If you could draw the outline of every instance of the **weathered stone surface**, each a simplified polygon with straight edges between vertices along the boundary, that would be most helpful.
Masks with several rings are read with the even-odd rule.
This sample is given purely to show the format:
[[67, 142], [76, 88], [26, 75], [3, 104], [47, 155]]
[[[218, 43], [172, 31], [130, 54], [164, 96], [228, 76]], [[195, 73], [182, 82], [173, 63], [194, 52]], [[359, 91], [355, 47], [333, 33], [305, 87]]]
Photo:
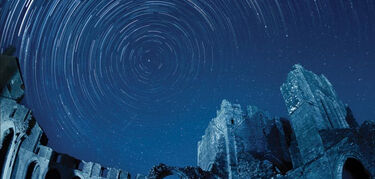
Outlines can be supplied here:
[[306, 70], [300, 65], [295, 65], [292, 70], [288, 75], [287, 81], [281, 87], [281, 91], [286, 103], [288, 111], [293, 119], [293, 113], [302, 108], [306, 108], [312, 119], [316, 124], [315, 125], [318, 130], [332, 128], [346, 128], [350, 126], [347, 123], [345, 118], [347, 113], [344, 105], [338, 98], [331, 84], [323, 74], [319, 76], [315, 74], [310, 71]]

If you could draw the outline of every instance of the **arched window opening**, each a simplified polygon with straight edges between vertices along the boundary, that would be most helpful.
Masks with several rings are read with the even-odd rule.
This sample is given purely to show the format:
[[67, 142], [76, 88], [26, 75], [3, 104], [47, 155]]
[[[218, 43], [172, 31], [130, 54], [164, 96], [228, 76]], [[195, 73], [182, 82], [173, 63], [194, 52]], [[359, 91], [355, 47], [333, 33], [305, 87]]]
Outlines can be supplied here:
[[31, 164], [29, 165], [27, 170], [25, 179], [32, 179], [33, 173], [36, 167], [36, 162], [31, 162], [33, 163], [29, 163]]
[[353, 158], [348, 158], [345, 163], [343, 169], [342, 178], [345, 179], [369, 179], [371, 178], [369, 173], [368, 172], [364, 167], [361, 162]]
[[5, 137], [3, 139], [0, 151], [0, 176], [2, 175], [4, 170], [5, 170], [7, 158], [9, 153], [10, 148], [11, 150], [12, 140], [13, 142], [14, 133], [13, 129], [8, 129], [4, 134]]
[[58, 170], [56, 169], [52, 169], [48, 171], [45, 177], [45, 179], [61, 179], [61, 176]]
[[27, 170], [25, 179], [37, 179], [39, 177], [40, 173], [40, 169], [39, 164], [38, 166], [36, 162], [31, 162], [33, 163], [29, 163], [31, 164], [29, 165]]

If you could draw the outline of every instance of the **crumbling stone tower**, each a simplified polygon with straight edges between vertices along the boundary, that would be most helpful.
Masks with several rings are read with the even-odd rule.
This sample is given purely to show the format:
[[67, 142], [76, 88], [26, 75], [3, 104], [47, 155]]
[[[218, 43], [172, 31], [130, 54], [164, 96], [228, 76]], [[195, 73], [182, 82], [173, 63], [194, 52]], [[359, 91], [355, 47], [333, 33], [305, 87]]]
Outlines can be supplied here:
[[[338, 98], [330, 82], [322, 75], [319, 76], [305, 69], [299, 65], [295, 65], [292, 70], [288, 75], [287, 81], [281, 87], [281, 91], [287, 107], [291, 124], [295, 138], [295, 145], [297, 146], [293, 152], [292, 159], [294, 171], [288, 173], [288, 177], [313, 178], [342, 178], [348, 175], [356, 175], [362, 178], [366, 178], [374, 175], [375, 164], [374, 161], [374, 154], [375, 146], [373, 145], [375, 124], [366, 120], [359, 129], [350, 109], [343, 104]], [[351, 165], [358, 168], [345, 168]]]
[[294, 166], [297, 166], [308, 163], [324, 153], [324, 148], [323, 143], [318, 131], [325, 129], [329, 129], [350, 128], [345, 119], [346, 113], [345, 108], [341, 101], [339, 101], [330, 83], [323, 75], [319, 76], [303, 69], [303, 67], [299, 65], [295, 65], [293, 70], [289, 73], [287, 81], [281, 87], [281, 91], [286, 103], [290, 118], [291, 125], [295, 134], [298, 147], [298, 151], [296, 157], [293, 157], [293, 162]]

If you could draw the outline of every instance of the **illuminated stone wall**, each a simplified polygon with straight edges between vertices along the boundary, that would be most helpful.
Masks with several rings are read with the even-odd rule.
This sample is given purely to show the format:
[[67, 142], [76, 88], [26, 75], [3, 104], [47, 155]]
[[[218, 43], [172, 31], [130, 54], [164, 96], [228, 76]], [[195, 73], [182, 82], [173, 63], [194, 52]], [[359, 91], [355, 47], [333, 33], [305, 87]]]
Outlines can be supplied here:
[[15, 179], [22, 178], [31, 179], [48, 178], [52, 179], [67, 178], [106, 178], [121, 179], [130, 178], [130, 174], [119, 169], [110, 168], [104, 167], [97, 163], [83, 161], [64, 154], [57, 153], [50, 148], [46, 146], [48, 141], [47, 137], [36, 121], [32, 116], [30, 110], [24, 106], [18, 103], [22, 99], [24, 86], [21, 74], [18, 67], [18, 60], [14, 57], [2, 55], [0, 57], [0, 136], [0, 142], [1, 146], [0, 157], [0, 175], [2, 179]]

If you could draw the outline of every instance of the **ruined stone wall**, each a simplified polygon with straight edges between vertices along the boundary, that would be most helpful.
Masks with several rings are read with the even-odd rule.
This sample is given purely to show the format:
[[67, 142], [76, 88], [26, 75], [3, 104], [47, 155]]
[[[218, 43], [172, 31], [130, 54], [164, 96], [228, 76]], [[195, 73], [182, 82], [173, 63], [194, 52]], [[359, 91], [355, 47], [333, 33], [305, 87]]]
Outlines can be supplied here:
[[[340, 101], [330, 82], [322, 75], [317, 75], [305, 69], [299, 65], [295, 65], [288, 75], [287, 80], [280, 88], [286, 104], [289, 115], [289, 119], [271, 117], [265, 112], [251, 106], [244, 112], [240, 111], [240, 106], [231, 104], [224, 100], [216, 117], [211, 121], [198, 146], [198, 165], [204, 169], [221, 174], [227, 174], [218, 176], [228, 178], [341, 178], [351, 175], [363, 178], [374, 177], [375, 165], [374, 161], [375, 153], [375, 123], [367, 121], [359, 127], [350, 109]], [[220, 140], [216, 136], [220, 133], [225, 133], [220, 131], [226, 131], [233, 134], [226, 134], [230, 140]], [[208, 162], [212, 165], [223, 163], [228, 165], [220, 165], [219, 172], [207, 167]], [[221, 150], [211, 150], [219, 146], [226, 148]], [[221, 126], [219, 131], [217, 126]], [[233, 146], [230, 142], [234, 142]]]
[[32, 115], [30, 110], [24, 106], [18, 103], [22, 99], [24, 86], [21, 74], [18, 67], [18, 63], [15, 57], [6, 56], [0, 55], [0, 142], [1, 146], [0, 155], [0, 179], [17, 179], [21, 178], [32, 179], [40, 179], [45, 178], [49, 179], [70, 178], [95, 178], [121, 179], [130, 178], [130, 173], [117, 169], [104, 167], [97, 163], [82, 161], [67, 155], [58, 153], [46, 146], [48, 141], [47, 137]]
[[261, 110], [253, 106], [248, 106], [244, 112], [239, 104], [232, 104], [226, 100], [223, 100], [220, 110], [217, 113], [217, 117], [212, 120], [198, 144], [198, 166], [205, 170], [210, 170], [214, 172], [220, 177], [227, 178], [271, 177], [276, 173], [273, 170], [274, 166], [279, 166], [282, 170], [286, 170], [291, 167], [291, 163], [284, 129], [288, 123], [282, 124], [281, 119], [270, 117], [268, 113]]
[[[367, 135], [362, 135], [349, 108], [344, 105], [338, 98], [330, 82], [322, 75], [319, 76], [305, 69], [299, 65], [295, 65], [292, 70], [288, 75], [287, 81], [281, 87], [281, 91], [284, 98], [289, 113], [290, 121], [293, 131], [290, 149], [293, 163], [293, 170], [289, 171], [283, 178], [344, 178], [350, 175], [359, 175], [359, 178], [368, 178], [374, 175], [374, 167], [373, 162], [374, 154], [370, 152], [375, 149], [370, 143], [373, 141], [370, 136], [375, 132], [368, 127], [364, 130]], [[351, 161], [356, 161], [356, 167], [352, 172], [349, 166]], [[366, 122], [360, 127], [365, 129]]]
[[346, 121], [346, 111], [344, 106], [341, 101], [338, 100], [331, 84], [324, 76], [319, 76], [311, 72], [306, 70], [301, 65], [295, 65], [293, 70], [288, 75], [287, 81], [280, 87], [289, 113], [291, 125], [295, 134], [297, 143], [298, 143], [300, 155], [302, 159], [296, 159], [302, 161], [302, 164], [306, 164], [315, 158], [323, 154], [324, 151], [321, 137], [319, 136], [318, 131], [324, 129], [347, 128], [349, 127]]

